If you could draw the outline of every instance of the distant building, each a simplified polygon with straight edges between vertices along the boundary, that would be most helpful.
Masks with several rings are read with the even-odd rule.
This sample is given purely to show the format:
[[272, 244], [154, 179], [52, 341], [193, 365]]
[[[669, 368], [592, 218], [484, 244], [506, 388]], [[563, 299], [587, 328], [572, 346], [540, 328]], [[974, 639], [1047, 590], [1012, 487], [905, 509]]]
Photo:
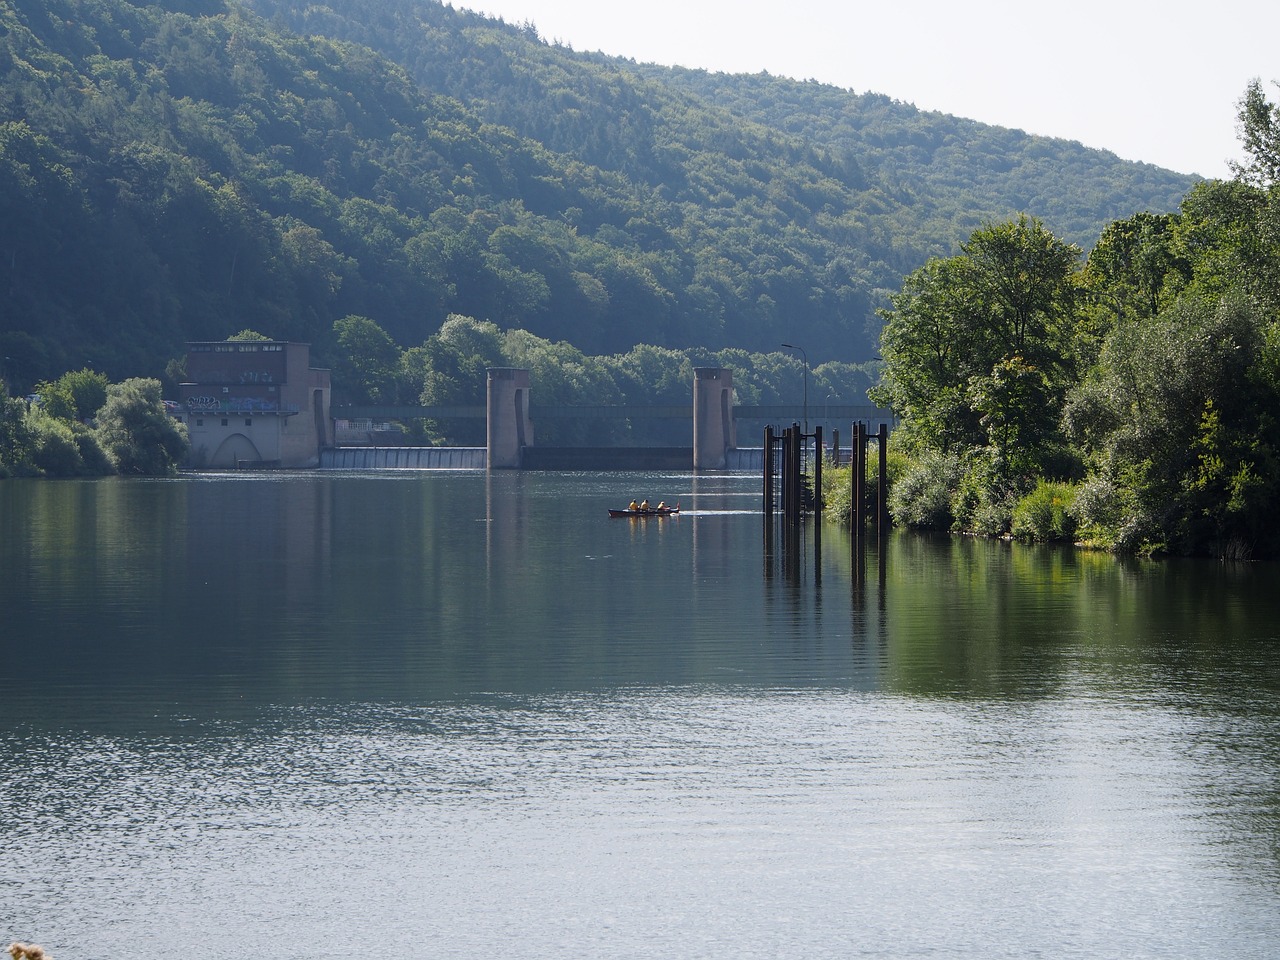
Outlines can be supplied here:
[[191, 465], [198, 468], [275, 467], [310, 467], [318, 465], [320, 450], [332, 442], [330, 411], [330, 372], [310, 367], [309, 344], [272, 341], [219, 341], [189, 343], [186, 370], [189, 380], [180, 385], [180, 400], [191, 443]]

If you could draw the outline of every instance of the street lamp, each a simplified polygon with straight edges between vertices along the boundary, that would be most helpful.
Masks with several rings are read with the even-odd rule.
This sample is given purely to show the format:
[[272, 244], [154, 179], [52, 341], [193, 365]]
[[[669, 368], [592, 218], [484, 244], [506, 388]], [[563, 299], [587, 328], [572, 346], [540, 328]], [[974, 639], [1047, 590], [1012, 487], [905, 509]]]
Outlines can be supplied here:
[[808, 386], [809, 364], [807, 357], [807, 353], [802, 346], [786, 343], [779, 344], [786, 349], [797, 350], [802, 354], [804, 364], [803, 397], [803, 407], [804, 429], [805, 434], [808, 434], [808, 424], [807, 420], [808, 408]]

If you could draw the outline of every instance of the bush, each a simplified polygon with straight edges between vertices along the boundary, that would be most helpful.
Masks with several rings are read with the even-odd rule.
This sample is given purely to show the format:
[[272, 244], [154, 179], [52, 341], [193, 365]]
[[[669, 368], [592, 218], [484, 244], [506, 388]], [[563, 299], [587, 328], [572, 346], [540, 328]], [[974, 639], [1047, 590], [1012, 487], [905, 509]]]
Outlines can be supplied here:
[[1154, 525], [1139, 505], [1132, 487], [1119, 486], [1106, 477], [1097, 476], [1087, 480], [1077, 488], [1070, 510], [1078, 525], [1077, 538], [1090, 545], [1123, 553], [1159, 553], [1159, 546], [1151, 542]]
[[31, 462], [33, 439], [26, 422], [27, 406], [23, 400], [7, 397], [4, 381], [0, 380], [0, 477], [30, 473], [35, 469]]
[[963, 473], [962, 461], [958, 456], [939, 452], [927, 452], [914, 461], [901, 461], [901, 473], [891, 485], [888, 499], [890, 513], [895, 523], [911, 528], [927, 530], [949, 530], [954, 523], [953, 496]]
[[34, 407], [27, 413], [27, 423], [32, 439], [31, 461], [42, 475], [56, 477], [69, 477], [84, 473], [84, 461], [72, 430], [67, 423], [48, 414], [42, 408]]
[[116, 471], [113, 464], [99, 445], [92, 430], [79, 422], [68, 422], [51, 415], [45, 408], [33, 406], [26, 413], [25, 424], [30, 441], [30, 462], [41, 475], [53, 477], [110, 475]]
[[1031, 482], [1025, 473], [1015, 479], [1010, 479], [1011, 468], [1009, 462], [991, 447], [975, 447], [968, 450], [963, 460], [964, 472], [952, 501], [953, 531], [973, 534], [986, 537], [1000, 537], [1010, 532], [1014, 505]]
[[[852, 523], [852, 466], [836, 467], [823, 465], [823, 494], [824, 512], [828, 519], [848, 525]], [[891, 444], [886, 459], [887, 483], [890, 491], [909, 468], [909, 460], [902, 452], [895, 450]], [[879, 467], [878, 456], [873, 455], [875, 448], [869, 445], [865, 476], [866, 488], [873, 497], [878, 480]]]
[[96, 437], [118, 471], [125, 474], [162, 476], [174, 473], [188, 451], [189, 445], [185, 426], [170, 417], [163, 406], [159, 381], [152, 379], [132, 379], [110, 386], [108, 398], [99, 415]]
[[1077, 489], [1072, 485], [1041, 480], [1032, 492], [1018, 501], [1012, 510], [1011, 533], [1015, 539], [1027, 542], [1074, 542], [1077, 528], [1076, 518], [1070, 513]]

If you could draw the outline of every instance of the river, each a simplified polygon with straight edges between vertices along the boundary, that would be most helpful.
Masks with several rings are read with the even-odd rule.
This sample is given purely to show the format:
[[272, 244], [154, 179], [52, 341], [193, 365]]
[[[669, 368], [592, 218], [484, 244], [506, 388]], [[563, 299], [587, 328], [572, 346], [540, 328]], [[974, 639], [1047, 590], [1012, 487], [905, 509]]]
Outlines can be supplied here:
[[[1124, 562], [1091, 553], [899, 533], [862, 553], [838, 527], [806, 528], [798, 547], [765, 536], [757, 478], [715, 475], [330, 471], [145, 480], [0, 481], [0, 763], [0, 939], [38, 941], [59, 960], [130, 958], [571, 957], [1271, 958], [1280, 929], [1280, 568], [1190, 561]], [[633, 496], [682, 502], [680, 517], [638, 521], [606, 516]]]

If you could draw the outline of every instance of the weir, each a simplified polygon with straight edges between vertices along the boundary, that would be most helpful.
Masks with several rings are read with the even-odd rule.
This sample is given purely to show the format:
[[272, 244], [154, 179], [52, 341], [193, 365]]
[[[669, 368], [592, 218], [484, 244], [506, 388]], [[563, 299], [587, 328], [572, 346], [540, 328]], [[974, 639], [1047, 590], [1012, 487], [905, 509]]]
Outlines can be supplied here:
[[482, 470], [486, 468], [486, 449], [482, 447], [344, 447], [327, 449], [320, 453], [320, 469], [351, 469], [355, 470], [378, 469]]
[[[373, 444], [390, 431], [379, 432], [373, 424], [381, 420], [438, 419], [486, 420], [485, 447], [336, 446], [321, 450], [319, 465], [322, 469], [597, 470], [674, 470], [756, 472], [765, 469], [766, 453], [760, 448], [738, 448], [736, 438], [740, 424], [802, 412], [787, 406], [735, 405], [732, 371], [724, 368], [695, 368], [692, 405], [539, 407], [532, 404], [529, 369], [496, 367], [487, 369], [485, 406], [335, 408], [344, 415], [335, 421], [335, 436], [364, 437]], [[632, 421], [653, 419], [692, 421], [693, 446], [673, 447], [538, 447], [533, 440], [535, 421]], [[804, 406], [805, 419], [845, 422], [864, 415], [893, 415], [865, 405]], [[821, 426], [812, 435], [821, 450]]]

